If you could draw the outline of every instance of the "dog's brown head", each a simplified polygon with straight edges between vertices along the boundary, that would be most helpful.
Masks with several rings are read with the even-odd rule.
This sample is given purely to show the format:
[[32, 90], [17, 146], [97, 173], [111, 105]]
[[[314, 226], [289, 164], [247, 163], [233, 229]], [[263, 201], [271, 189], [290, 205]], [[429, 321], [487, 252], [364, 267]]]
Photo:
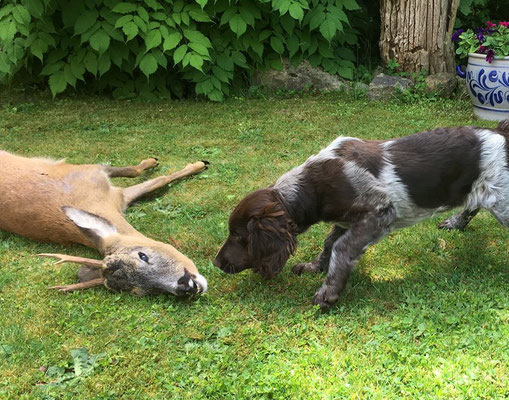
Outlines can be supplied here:
[[275, 277], [281, 271], [290, 255], [295, 251], [296, 243], [296, 226], [288, 214], [278, 194], [272, 188], [264, 188], [251, 193], [244, 198], [232, 212], [229, 222], [229, 236], [225, 243], [218, 253], [213, 264], [228, 273], [237, 273], [246, 269], [252, 269], [268, 279]]

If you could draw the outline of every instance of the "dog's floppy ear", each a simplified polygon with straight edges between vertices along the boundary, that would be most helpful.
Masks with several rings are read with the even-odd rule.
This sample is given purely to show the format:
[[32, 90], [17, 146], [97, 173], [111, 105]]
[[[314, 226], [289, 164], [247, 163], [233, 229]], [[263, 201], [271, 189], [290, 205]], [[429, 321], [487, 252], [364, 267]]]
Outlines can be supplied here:
[[247, 226], [248, 232], [248, 253], [257, 260], [260, 274], [265, 278], [270, 279], [280, 273], [286, 262], [295, 250], [296, 244], [295, 225], [286, 214], [286, 212], [276, 203], [264, 208], [262, 215], [252, 217], [249, 221]]

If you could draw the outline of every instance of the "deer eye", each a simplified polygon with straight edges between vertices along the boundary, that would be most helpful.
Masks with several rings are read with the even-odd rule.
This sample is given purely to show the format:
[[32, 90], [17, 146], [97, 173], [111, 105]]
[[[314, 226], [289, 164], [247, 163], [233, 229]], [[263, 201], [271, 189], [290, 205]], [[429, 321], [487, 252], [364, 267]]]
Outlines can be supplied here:
[[148, 262], [149, 258], [148, 257], [145, 253], [141, 252], [139, 252], [138, 255], [141, 260], [145, 262]]

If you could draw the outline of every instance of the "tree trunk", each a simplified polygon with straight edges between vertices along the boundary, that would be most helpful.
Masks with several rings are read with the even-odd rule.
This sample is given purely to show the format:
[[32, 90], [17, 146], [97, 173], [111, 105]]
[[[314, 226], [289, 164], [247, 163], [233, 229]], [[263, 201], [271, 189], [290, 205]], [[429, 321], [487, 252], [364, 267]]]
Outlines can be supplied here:
[[455, 67], [454, 58], [454, 47], [451, 40], [456, 15], [460, 0], [381, 0], [381, 28], [380, 49], [383, 62], [387, 63], [391, 59], [398, 61], [401, 71], [418, 72], [423, 69], [432, 74], [442, 72], [453, 72]]

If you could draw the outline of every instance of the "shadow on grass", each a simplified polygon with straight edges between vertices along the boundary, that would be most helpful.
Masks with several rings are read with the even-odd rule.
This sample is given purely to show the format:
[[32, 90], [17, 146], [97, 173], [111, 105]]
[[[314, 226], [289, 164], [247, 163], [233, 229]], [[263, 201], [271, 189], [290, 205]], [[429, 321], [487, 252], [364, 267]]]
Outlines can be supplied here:
[[[488, 242], [494, 238], [487, 238], [480, 232], [466, 232], [460, 233], [461, 237], [449, 251], [443, 251], [437, 246], [416, 249], [403, 278], [383, 279], [372, 279], [370, 273], [373, 266], [364, 264], [358, 269], [354, 271], [336, 306], [330, 310], [330, 314], [349, 312], [365, 308], [382, 313], [390, 312], [406, 302], [409, 297], [417, 298], [431, 308], [438, 297], [446, 297], [460, 291], [463, 297], [480, 297], [489, 296], [489, 289], [496, 288], [509, 295], [507, 284], [509, 280], [509, 270], [500, 253], [489, 250]], [[248, 272], [243, 272], [237, 283], [237, 298], [242, 303], [255, 305], [268, 311], [288, 309], [292, 310], [296, 307], [310, 306], [315, 292], [323, 282], [326, 274], [306, 274], [298, 276], [291, 274], [291, 265], [287, 265], [284, 272], [272, 281], [265, 281], [258, 275]], [[398, 248], [392, 248], [395, 257], [400, 256]], [[447, 238], [448, 231], [442, 237]]]

